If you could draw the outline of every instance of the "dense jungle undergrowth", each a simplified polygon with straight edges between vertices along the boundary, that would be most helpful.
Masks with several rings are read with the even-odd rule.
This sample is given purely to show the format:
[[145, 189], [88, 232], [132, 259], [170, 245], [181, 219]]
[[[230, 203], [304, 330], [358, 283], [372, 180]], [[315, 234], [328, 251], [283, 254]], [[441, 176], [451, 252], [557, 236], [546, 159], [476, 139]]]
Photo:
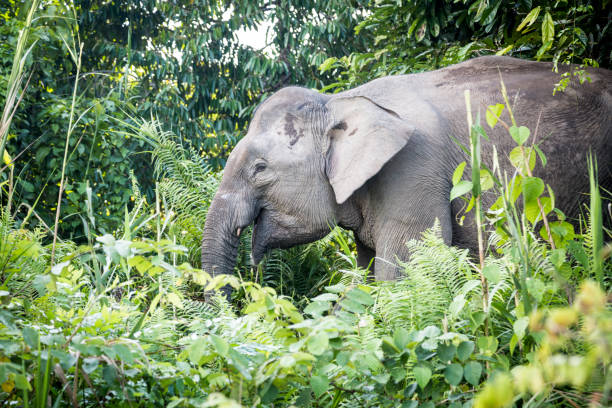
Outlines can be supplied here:
[[[372, 282], [357, 264], [351, 235], [337, 228], [319, 242], [269, 254], [258, 269], [248, 266], [249, 233], [243, 234], [235, 276], [211, 276], [199, 269], [199, 245], [207, 210], [220, 180], [225, 157], [242, 134], [255, 105], [270, 92], [292, 83], [330, 90], [351, 87], [380, 75], [437, 68], [478, 55], [497, 53], [581, 65], [558, 82], [557, 93], [571, 81], [588, 81], [588, 66], [610, 66], [609, 2], [486, 1], [482, 0], [443, 1], [428, 9], [429, 1], [237, 1], [227, 16], [230, 2], [0, 1], [0, 86], [4, 103], [0, 126], [4, 166], [0, 171], [0, 405], [12, 407], [285, 407], [604, 407], [612, 405], [611, 231], [605, 229], [610, 193], [597, 185], [597, 163], [587, 156], [581, 164], [591, 175], [591, 187], [581, 220], [567, 220], [549, 187], [531, 170], [547, 161], [527, 129], [510, 115], [511, 106], [501, 82], [499, 104], [487, 108], [483, 121], [475, 114], [461, 138], [470, 157], [455, 170], [451, 198], [464, 199], [485, 244], [478, 255], [443, 244], [438, 224], [408, 244], [413, 254], [398, 282]], [[516, 172], [506, 175], [479, 162], [481, 150], [494, 151], [485, 134], [503, 120], [516, 146], [509, 158]], [[272, 20], [271, 49], [256, 50], [237, 41], [236, 31], [257, 26]], [[235, 287], [231, 298], [205, 295], [227, 284]], [[479, 198], [483, 190], [499, 198], [491, 208], [483, 208]]]

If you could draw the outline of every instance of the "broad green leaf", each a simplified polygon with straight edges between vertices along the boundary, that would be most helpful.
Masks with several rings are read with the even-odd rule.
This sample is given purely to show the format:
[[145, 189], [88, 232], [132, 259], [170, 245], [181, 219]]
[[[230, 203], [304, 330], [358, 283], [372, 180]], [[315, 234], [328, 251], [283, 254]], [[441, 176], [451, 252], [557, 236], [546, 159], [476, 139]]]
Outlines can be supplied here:
[[491, 284], [496, 284], [500, 281], [501, 277], [501, 271], [499, 265], [495, 264], [490, 264], [485, 266], [482, 270], [482, 274], [484, 275], [488, 282], [493, 283]]
[[483, 336], [478, 338], [477, 343], [481, 353], [485, 355], [490, 356], [494, 354], [497, 350], [498, 344], [498, 339], [492, 336]]
[[390, 370], [390, 374], [393, 379], [395, 383], [397, 383], [405, 379], [407, 374], [405, 369], [402, 367], [395, 367]]
[[482, 372], [482, 365], [478, 362], [474, 361], [470, 361], [465, 365], [464, 370], [464, 376], [467, 382], [476, 387], [479, 383]]
[[355, 361], [360, 367], [367, 369], [374, 372], [382, 370], [384, 367], [380, 361], [377, 354], [374, 353], [374, 350], [360, 353], [356, 358]]
[[204, 337], [200, 337], [191, 343], [187, 348], [187, 356], [190, 362], [195, 365], [199, 365], [203, 356], [207, 353], [208, 347], [208, 343]]
[[401, 351], [395, 344], [393, 340], [393, 339], [388, 336], [384, 336], [382, 339], [381, 346], [382, 349], [386, 354], [391, 355], [398, 353]]
[[337, 354], [336, 359], [336, 363], [341, 366], [346, 366], [349, 362], [351, 357], [351, 353], [347, 351], [341, 351]]
[[410, 334], [407, 330], [403, 328], [399, 328], [394, 332], [393, 339], [396, 346], [401, 350], [405, 349], [409, 342], [411, 341]]
[[442, 343], [438, 345], [437, 354], [440, 360], [444, 362], [450, 361], [454, 358], [456, 351], [456, 347], [452, 344], [447, 345], [443, 343]]
[[523, 177], [521, 186], [524, 198], [526, 203], [535, 202], [540, 195], [544, 192], [545, 188], [544, 182], [540, 178], [536, 177]]
[[533, 145], [534, 150], [536, 151], [541, 161], [542, 165], [542, 167], [545, 167], [547, 163], [547, 160], [545, 155], [539, 147], [538, 145]]
[[[530, 203], [526, 203], [524, 211], [526, 216], [528, 220], [531, 224], [535, 224], [537, 221], [541, 220], [541, 212], [537, 200]], [[546, 214], [550, 213], [553, 209], [552, 204], [552, 200], [548, 197], [540, 197], [540, 203], [541, 203], [545, 213]]]
[[[534, 169], [536, 162], [536, 154], [533, 154], [532, 149], [521, 148], [520, 146], [515, 148], [509, 153], [509, 158], [512, 164], [521, 171], [522, 174], [527, 174], [527, 170], [526, 166], [527, 158], [529, 159], [529, 169], [532, 170]], [[520, 192], [520, 188], [518, 191]]]
[[336, 294], [330, 293], [324, 293], [322, 294], [317, 296], [313, 298], [312, 297], [312, 301], [335, 301], [339, 298], [338, 297]]
[[[405, 388], [404, 393], [404, 397], [407, 398], [411, 398], [414, 393], [416, 392], [418, 385], [416, 382], [412, 382]], [[417, 404], [413, 406], [415, 407], [418, 405], [418, 402], [416, 401], [412, 401], [416, 403], [417, 403]]]
[[453, 174], [452, 179], [452, 184], [455, 185], [461, 180], [466, 165], [466, 161], [463, 161], [458, 165]]
[[555, 268], [560, 269], [565, 261], [566, 259], [566, 249], [562, 248], [557, 248], [557, 249], [550, 251], [548, 258], [555, 267]]
[[516, 334], [519, 341], [522, 340], [525, 335], [525, 333], [529, 323], [529, 317], [525, 316], [516, 320], [513, 324], [514, 333]]
[[229, 350], [229, 344], [222, 338], [216, 335], [212, 334], [210, 334], [208, 338], [211, 344], [214, 348], [216, 350], [217, 354], [221, 356], [226, 357]]
[[421, 330], [420, 333], [423, 337], [424, 338], [435, 338], [441, 334], [441, 329], [438, 327], [434, 325], [430, 325]]
[[528, 292], [536, 301], [540, 302], [542, 299], [546, 290], [546, 286], [544, 282], [537, 278], [528, 278], [526, 282]]
[[74, 366], [77, 361], [76, 355], [66, 352], [62, 350], [51, 350], [51, 355], [54, 357], [58, 358], [61, 365], [64, 370], [67, 370]]
[[310, 337], [307, 341], [307, 347], [308, 351], [314, 355], [320, 355], [324, 353], [327, 349], [329, 345], [329, 341], [328, 336], [324, 333], [318, 333], [318, 334]]
[[460, 383], [463, 376], [463, 369], [462, 364], [454, 363], [447, 366], [444, 372], [445, 379], [451, 386], [456, 386]]
[[[486, 318], [486, 314], [482, 311], [475, 311], [470, 314], [470, 318], [473, 324], [471, 325], [474, 327], [480, 327], [484, 322]], [[472, 345], [472, 352], [474, 348], [473, 342]]]
[[497, 123], [506, 105], [500, 104], [499, 103], [495, 105], [491, 105], [487, 107], [486, 116], [486, 121], [490, 128], [494, 128], [494, 127]]
[[[249, 360], [235, 349], [231, 348], [228, 352], [228, 359], [231, 363], [240, 373], [247, 381], [253, 380], [250, 372], [249, 371]], [[290, 356], [285, 356], [292, 360], [294, 359]]]
[[362, 304], [355, 301], [353, 299], [345, 298], [340, 303], [343, 309], [349, 312], [356, 314], [364, 314], [366, 311], [365, 307]]
[[552, 41], [545, 42], [538, 50], [535, 56], [535, 58], [538, 62], [543, 57], [548, 50], [552, 47], [553, 41], [551, 40]]
[[427, 367], [423, 366], [417, 366], [414, 368], [414, 372], [415, 378], [418, 384], [421, 389], [424, 389], [428, 383], [430, 379], [432, 374], [431, 370]]
[[465, 341], [461, 343], [460, 343], [458, 347], [457, 348], [457, 357], [458, 357], [460, 361], [466, 361], [470, 356], [474, 350], [475, 346], [473, 342], [471, 341]]
[[489, 171], [489, 170], [485, 169], [481, 169], [480, 176], [480, 180], [481, 190], [484, 191], [491, 189], [494, 185], [494, 181], [493, 177]]
[[119, 359], [126, 363], [131, 364], [134, 362], [134, 357], [133, 359], [132, 353], [130, 349], [126, 344], [119, 343], [113, 345], [112, 348], [118, 359]]
[[21, 374], [15, 374], [14, 378], [14, 382], [16, 387], [22, 390], [32, 391], [32, 388], [30, 384], [25, 375]]
[[374, 304], [374, 299], [369, 294], [362, 290], [358, 288], [354, 288], [348, 292], [346, 296], [350, 299], [354, 301], [363, 305], [368, 306]]
[[565, 240], [570, 240], [575, 237], [575, 233], [573, 225], [565, 221], [556, 221], [551, 223], [550, 224], [551, 232], [553, 236], [557, 235]]
[[102, 376], [107, 385], [112, 386], [116, 385], [117, 383], [118, 376], [117, 369], [112, 365], [105, 365], [102, 371]]
[[314, 356], [308, 353], [302, 352], [295, 352], [291, 354], [291, 355], [295, 361], [300, 362], [311, 361], [315, 361], [316, 359]]
[[455, 297], [449, 306], [449, 310], [450, 316], [456, 317], [461, 311], [465, 305], [466, 302], [465, 295], [461, 294]]
[[516, 347], [519, 342], [519, 340], [516, 334], [513, 334], [510, 340], [509, 345], [509, 351], [511, 356], [512, 356]]
[[304, 313], [308, 314], [314, 317], [322, 315], [330, 309], [331, 305], [330, 303], [326, 301], [314, 300], [305, 307]]
[[34, 329], [28, 326], [27, 326], [23, 328], [22, 332], [24, 340], [24, 341], [29, 347], [33, 349], [37, 349], [38, 347], [39, 340], [39, 336], [38, 332]]
[[450, 199], [451, 201], [456, 198], [461, 196], [471, 191], [473, 186], [472, 182], [470, 181], [464, 180], [460, 180], [451, 190], [450, 195]]
[[345, 292], [346, 288], [346, 287], [344, 284], [340, 283], [334, 285], [325, 287], [325, 290], [332, 293], [341, 293]]
[[550, 41], [553, 41], [554, 37], [554, 23], [552, 19], [552, 17], [549, 12], [546, 12], [546, 13], [542, 22], [542, 43], [545, 44]]
[[[261, 395], [261, 403], [267, 406], [275, 400], [278, 395], [279, 391], [275, 385], [270, 382], [268, 386], [263, 388]], [[211, 404], [210, 406], [222, 407], [226, 407], [228, 405], [216, 405], [218, 404], [213, 405]], [[233, 406], [230, 408], [238, 408], [238, 403], [237, 406]], [[210, 403], [210, 398], [209, 401]]]
[[81, 365], [82, 368], [85, 373], [90, 374], [98, 367], [99, 363], [99, 359], [95, 357], [89, 357], [84, 359]]
[[390, 378], [390, 374], [386, 373], [382, 373], [384, 374], [380, 374], [373, 376], [373, 379], [378, 383], [384, 385], [388, 382]]
[[521, 31], [525, 26], [529, 26], [533, 24], [536, 20], [539, 14], [541, 9], [540, 6], [538, 6], [530, 11], [517, 28], [516, 31]]
[[509, 130], [511, 136], [518, 145], [521, 146], [527, 141], [530, 135], [530, 131], [527, 127], [523, 126], [518, 127], [516, 126], [511, 126]]
[[316, 375], [312, 376], [310, 381], [311, 387], [314, 393], [317, 398], [321, 397], [329, 388], [329, 380], [326, 376]]

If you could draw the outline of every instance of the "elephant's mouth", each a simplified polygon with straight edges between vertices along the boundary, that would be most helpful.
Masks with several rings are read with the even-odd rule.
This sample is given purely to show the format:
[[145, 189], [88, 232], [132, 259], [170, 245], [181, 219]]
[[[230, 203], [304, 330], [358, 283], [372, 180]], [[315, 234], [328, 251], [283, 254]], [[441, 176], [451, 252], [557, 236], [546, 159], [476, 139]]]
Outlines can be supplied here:
[[280, 215], [272, 210], [262, 208], [259, 213], [254, 219], [253, 224], [251, 248], [251, 260], [253, 265], [257, 265], [260, 263], [267, 251], [273, 248], [285, 248], [292, 245], [291, 235], [289, 230], [279, 221]]
[[253, 222], [251, 249], [251, 260], [253, 265], [258, 265], [261, 261], [268, 250], [275, 248], [289, 248], [296, 245], [313, 241], [313, 237], [300, 231], [297, 227], [298, 221], [295, 217], [285, 214], [280, 213], [270, 209], [261, 209], [259, 213], [255, 218]]
[[264, 215], [265, 210], [261, 209], [257, 215], [254, 219], [253, 223], [251, 249], [251, 261], [254, 266], [259, 264], [263, 258], [267, 249], [262, 234], [262, 219]]

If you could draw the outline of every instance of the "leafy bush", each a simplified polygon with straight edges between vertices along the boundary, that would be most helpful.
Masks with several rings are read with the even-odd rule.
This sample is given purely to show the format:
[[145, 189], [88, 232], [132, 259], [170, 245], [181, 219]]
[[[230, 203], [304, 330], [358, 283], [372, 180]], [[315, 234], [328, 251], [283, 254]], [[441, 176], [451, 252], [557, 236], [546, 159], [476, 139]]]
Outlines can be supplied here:
[[[609, 312], [605, 307], [606, 297], [596, 284], [584, 285], [573, 307], [550, 310], [547, 321], [540, 310], [529, 319], [520, 315], [520, 308], [505, 310], [515, 304], [513, 287], [498, 291], [489, 314], [491, 320], [489, 336], [483, 335], [480, 283], [463, 252], [443, 246], [435, 230], [425, 233], [425, 241], [415, 244], [415, 257], [406, 267], [406, 277], [394, 283], [364, 284], [360, 273], [345, 273], [344, 283], [328, 286], [300, 312], [291, 299], [259, 284], [223, 276], [212, 279], [201, 271], [173, 261], [176, 255], [186, 255], [186, 249], [166, 240], [119, 240], [107, 235], [90, 248], [65, 247], [61, 251], [63, 262], [34, 279], [35, 293], [4, 281], [0, 331], [2, 360], [0, 364], [1, 398], [20, 404], [28, 402], [42, 407], [48, 398], [56, 404], [91, 404], [147, 406], [151, 405], [198, 406], [206, 401], [207, 406], [271, 405], [326, 406], [429, 406], [442, 403], [460, 406], [474, 402], [476, 406], [503, 406], [508, 401], [537, 395], [538, 405], [569, 398], [576, 402], [597, 401], [605, 406], [605, 396], [595, 391], [605, 383], [610, 345]], [[416, 300], [423, 288], [414, 284], [415, 270], [431, 271], [431, 257], [448, 260], [443, 265], [468, 277], [448, 294], [452, 300], [448, 309], [415, 310], [413, 302], [396, 299], [399, 293]], [[194, 284], [203, 289], [219, 288], [228, 283], [244, 291], [246, 298], [240, 313], [221, 296], [208, 305], [190, 296]], [[20, 259], [14, 257], [5, 268], [24, 281], [30, 272], [16, 267]], [[34, 236], [26, 235], [19, 244], [44, 250]], [[444, 275], [422, 271], [437, 285], [444, 285]], [[585, 375], [563, 377], [567, 363]], [[564, 392], [567, 383], [584, 391]], [[553, 350], [570, 350], [568, 354], [551, 354]], [[15, 240], [4, 236], [5, 248]], [[509, 376], [514, 376], [514, 386], [507, 386]], [[498, 263], [511, 263], [507, 254]], [[390, 314], [388, 304], [394, 305], [395, 314]], [[574, 326], [582, 315], [582, 326]], [[35, 253], [24, 252], [25, 259]]]

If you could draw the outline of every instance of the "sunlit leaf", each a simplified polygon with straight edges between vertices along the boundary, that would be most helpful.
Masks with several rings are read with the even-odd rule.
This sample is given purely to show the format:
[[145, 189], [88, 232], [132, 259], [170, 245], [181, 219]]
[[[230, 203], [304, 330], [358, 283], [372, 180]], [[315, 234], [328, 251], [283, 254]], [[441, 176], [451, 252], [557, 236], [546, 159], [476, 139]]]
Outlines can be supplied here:
[[424, 366], [417, 366], [415, 367], [414, 368], [414, 375], [417, 382], [417, 383], [421, 389], [424, 389], [427, 384], [428, 384], [432, 374], [431, 370], [428, 367]]

